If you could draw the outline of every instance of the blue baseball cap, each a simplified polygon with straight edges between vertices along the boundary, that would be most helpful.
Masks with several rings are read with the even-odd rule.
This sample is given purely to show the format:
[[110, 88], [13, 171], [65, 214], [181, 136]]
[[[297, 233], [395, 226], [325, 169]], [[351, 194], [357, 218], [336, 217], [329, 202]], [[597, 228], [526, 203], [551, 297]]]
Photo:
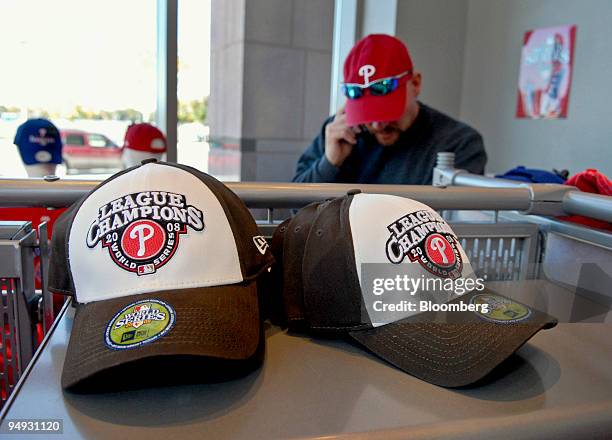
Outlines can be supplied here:
[[59, 130], [53, 123], [46, 119], [29, 119], [18, 127], [14, 141], [18, 148], [24, 164], [29, 165], [34, 165], [44, 163], [51, 163], [58, 164], [62, 163], [62, 143]]

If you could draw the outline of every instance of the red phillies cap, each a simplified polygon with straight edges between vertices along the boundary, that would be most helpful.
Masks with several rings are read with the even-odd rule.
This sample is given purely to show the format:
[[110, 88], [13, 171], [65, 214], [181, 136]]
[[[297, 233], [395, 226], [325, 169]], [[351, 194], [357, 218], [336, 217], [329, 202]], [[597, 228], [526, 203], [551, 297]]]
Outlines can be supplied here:
[[126, 132], [124, 142], [124, 148], [151, 153], [162, 153], [166, 152], [167, 144], [165, 136], [159, 129], [152, 125], [147, 123], [138, 123], [129, 126]]
[[[344, 84], [358, 84], [367, 85], [377, 80], [392, 77], [412, 71], [413, 64], [407, 48], [400, 40], [392, 36], [381, 34], [373, 34], [367, 36], [356, 43], [347, 56], [344, 66]], [[406, 103], [406, 80], [411, 76], [407, 75], [399, 79], [399, 86], [395, 91], [383, 96], [373, 96], [367, 91], [358, 99], [347, 99], [346, 108], [347, 124], [351, 126], [378, 121], [394, 121], [400, 119], [404, 112]]]

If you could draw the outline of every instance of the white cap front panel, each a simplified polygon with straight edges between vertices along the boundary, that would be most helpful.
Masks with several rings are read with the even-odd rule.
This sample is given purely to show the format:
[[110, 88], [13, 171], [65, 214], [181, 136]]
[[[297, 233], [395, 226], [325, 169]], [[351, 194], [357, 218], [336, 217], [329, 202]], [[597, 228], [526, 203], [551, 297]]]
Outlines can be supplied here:
[[[455, 234], [438, 213], [422, 203], [398, 196], [377, 194], [355, 194], [348, 211], [355, 256], [355, 261], [362, 294], [373, 287], [364, 285], [363, 272], [363, 264], [386, 263], [382, 269], [394, 271], [394, 265], [402, 265], [397, 271], [407, 275], [413, 280], [470, 278], [474, 277], [471, 265]], [[447, 302], [453, 298], [431, 291], [417, 290], [415, 294], [410, 296], [411, 300], [427, 299], [440, 303]], [[419, 310], [410, 311], [406, 310], [393, 315], [395, 320], [420, 313]], [[376, 315], [372, 302], [363, 297], [370, 319]], [[374, 326], [383, 325], [388, 322], [371, 321]]]
[[201, 180], [185, 170], [167, 165], [151, 163], [116, 177], [91, 194], [83, 203], [76, 214], [69, 235], [68, 256], [78, 302], [84, 303], [164, 290], [232, 284], [243, 281], [235, 239], [219, 200]]

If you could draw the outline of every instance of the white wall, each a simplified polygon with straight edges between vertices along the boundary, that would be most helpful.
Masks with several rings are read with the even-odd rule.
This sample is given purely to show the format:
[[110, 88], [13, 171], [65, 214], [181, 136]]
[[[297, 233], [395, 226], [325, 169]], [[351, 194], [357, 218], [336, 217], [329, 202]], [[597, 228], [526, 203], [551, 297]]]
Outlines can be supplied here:
[[464, 55], [468, 5], [468, 0], [398, 0], [396, 34], [401, 39], [407, 44], [415, 65], [415, 69], [423, 74], [423, 89], [421, 97], [422, 101], [454, 117], [459, 117], [461, 105]]
[[[469, 123], [483, 134], [489, 157], [487, 172], [502, 172], [518, 165], [549, 169], [569, 169], [572, 174], [593, 166], [612, 176], [612, 45], [612, 0], [397, 0], [397, 18], [396, 35], [407, 43], [415, 63], [415, 68], [423, 73], [423, 91], [421, 99], [434, 107]], [[529, 120], [515, 118], [518, 76], [523, 35], [528, 29], [576, 23], [577, 31], [573, 78], [567, 120]]]
[[[488, 172], [500, 172], [520, 164], [546, 169], [569, 169], [572, 174], [592, 166], [612, 177], [612, 25], [612, 2], [608, 0], [469, 0], [460, 117], [482, 131], [489, 154]], [[577, 30], [573, 78], [567, 119], [555, 120], [531, 120], [515, 118], [517, 86], [523, 33], [529, 29], [576, 23]]]

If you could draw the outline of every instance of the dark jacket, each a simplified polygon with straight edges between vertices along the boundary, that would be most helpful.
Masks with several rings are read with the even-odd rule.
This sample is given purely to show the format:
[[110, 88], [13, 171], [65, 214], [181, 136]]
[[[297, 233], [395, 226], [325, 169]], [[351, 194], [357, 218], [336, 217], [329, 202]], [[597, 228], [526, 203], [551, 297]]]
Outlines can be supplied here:
[[465, 169], [472, 173], [483, 174], [487, 158], [482, 137], [475, 129], [421, 103], [419, 113], [413, 124], [402, 134], [396, 144], [389, 146], [381, 146], [373, 135], [366, 133], [358, 135], [358, 141], [349, 156], [339, 168], [331, 164], [325, 157], [325, 126], [333, 120], [333, 116], [326, 120], [319, 134], [299, 159], [294, 182], [374, 183], [379, 184], [431, 184], [437, 152], [454, 152], [456, 156], [455, 168]]

